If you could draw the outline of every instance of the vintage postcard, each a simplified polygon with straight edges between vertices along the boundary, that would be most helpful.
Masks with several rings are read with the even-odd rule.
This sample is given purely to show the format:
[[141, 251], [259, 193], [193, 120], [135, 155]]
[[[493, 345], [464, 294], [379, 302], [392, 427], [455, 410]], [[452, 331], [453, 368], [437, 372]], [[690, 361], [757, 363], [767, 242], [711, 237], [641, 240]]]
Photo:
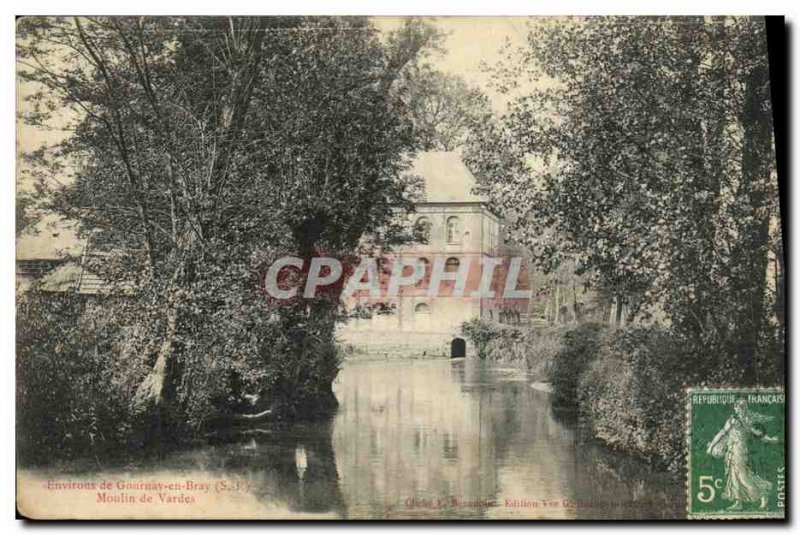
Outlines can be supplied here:
[[416, 17], [30, 16], [17, 19], [16, 332], [16, 508], [25, 519], [426, 520], [776, 520], [787, 514], [785, 381], [786, 279], [780, 199], [780, 115], [786, 113], [785, 92], [773, 76], [783, 68], [784, 23], [781, 17]]

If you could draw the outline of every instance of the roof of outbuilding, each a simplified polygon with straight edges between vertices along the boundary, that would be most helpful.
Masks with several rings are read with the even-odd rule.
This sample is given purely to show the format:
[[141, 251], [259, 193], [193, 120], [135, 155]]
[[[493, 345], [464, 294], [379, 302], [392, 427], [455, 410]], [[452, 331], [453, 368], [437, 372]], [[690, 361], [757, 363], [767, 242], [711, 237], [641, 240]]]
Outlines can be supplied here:
[[22, 292], [30, 288], [34, 280], [36, 280], [38, 289], [47, 292], [75, 292], [81, 294], [101, 294], [108, 293], [114, 290], [113, 286], [86, 268], [81, 262], [74, 260], [60, 260], [54, 267], [50, 264], [44, 274], [31, 280], [30, 277], [20, 276], [19, 263], [49, 263], [53, 261], [42, 259], [18, 261], [17, 289]]

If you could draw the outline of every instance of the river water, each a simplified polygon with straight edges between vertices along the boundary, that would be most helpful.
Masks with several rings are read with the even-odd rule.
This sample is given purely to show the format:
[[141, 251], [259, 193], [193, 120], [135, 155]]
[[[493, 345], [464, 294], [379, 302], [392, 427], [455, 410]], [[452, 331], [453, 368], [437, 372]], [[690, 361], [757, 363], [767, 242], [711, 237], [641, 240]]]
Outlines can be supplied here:
[[[490, 519], [536, 518], [559, 519], [682, 518], [685, 500], [683, 485], [639, 462], [616, 455], [581, 437], [569, 414], [552, 410], [548, 393], [534, 388], [524, 373], [465, 359], [439, 360], [388, 360], [346, 363], [333, 387], [340, 404], [335, 416], [324, 422], [289, 424], [256, 430], [236, 441], [206, 445], [133, 466], [107, 469], [87, 477], [97, 481], [227, 481], [223, 488], [237, 491], [229, 496], [224, 492], [204, 504], [205, 516], [252, 518], [300, 517], [393, 519], [398, 518], [455, 519], [485, 518]], [[177, 514], [174, 505], [160, 509], [151, 505], [151, 514], [193, 517], [204, 511]], [[95, 508], [117, 518], [119, 507], [95, 503]], [[84, 500], [97, 502], [94, 492]]]

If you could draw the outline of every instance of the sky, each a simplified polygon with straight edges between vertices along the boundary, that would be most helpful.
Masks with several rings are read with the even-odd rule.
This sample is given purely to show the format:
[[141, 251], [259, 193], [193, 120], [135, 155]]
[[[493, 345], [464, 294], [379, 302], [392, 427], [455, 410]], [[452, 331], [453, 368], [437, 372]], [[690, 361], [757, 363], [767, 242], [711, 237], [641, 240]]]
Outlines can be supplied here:
[[[501, 50], [507, 42], [514, 48], [525, 45], [527, 32], [526, 26], [534, 17], [436, 17], [428, 19], [446, 34], [442, 47], [443, 51], [432, 55], [429, 59], [431, 65], [444, 72], [461, 76], [467, 83], [480, 89], [487, 95], [495, 111], [503, 112], [508, 101], [507, 97], [492, 89], [489, 84], [490, 75], [481, 68], [481, 64], [494, 65], [504, 57]], [[372, 19], [374, 24], [382, 31], [390, 31], [402, 26], [404, 19], [399, 17], [377, 17]]]

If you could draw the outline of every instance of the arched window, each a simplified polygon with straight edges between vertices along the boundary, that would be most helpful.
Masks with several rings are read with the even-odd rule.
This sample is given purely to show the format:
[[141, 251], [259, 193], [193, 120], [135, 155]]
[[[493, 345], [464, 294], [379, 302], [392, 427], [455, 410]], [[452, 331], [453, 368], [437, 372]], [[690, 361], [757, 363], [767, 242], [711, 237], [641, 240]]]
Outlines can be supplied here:
[[418, 314], [426, 314], [430, 313], [430, 311], [429, 306], [425, 303], [418, 303], [414, 308], [414, 312]]
[[422, 278], [416, 282], [416, 287], [425, 287], [430, 279], [430, 262], [425, 258], [420, 258], [416, 261], [422, 264], [424, 269]]
[[388, 258], [384, 257], [380, 257], [376, 259], [376, 263], [378, 270], [378, 275], [380, 276], [384, 275], [391, 274], [392, 262]]
[[446, 224], [446, 241], [449, 243], [456, 243], [460, 242], [461, 237], [460, 230], [460, 223], [458, 217], [452, 216], [447, 219]]
[[429, 218], [424, 216], [420, 216], [416, 221], [414, 226], [415, 228], [415, 232], [418, 233], [420, 237], [426, 241], [429, 241], [430, 237], [431, 222]]
[[451, 257], [446, 260], [445, 267], [445, 272], [457, 272], [460, 266], [460, 262], [457, 258]]

